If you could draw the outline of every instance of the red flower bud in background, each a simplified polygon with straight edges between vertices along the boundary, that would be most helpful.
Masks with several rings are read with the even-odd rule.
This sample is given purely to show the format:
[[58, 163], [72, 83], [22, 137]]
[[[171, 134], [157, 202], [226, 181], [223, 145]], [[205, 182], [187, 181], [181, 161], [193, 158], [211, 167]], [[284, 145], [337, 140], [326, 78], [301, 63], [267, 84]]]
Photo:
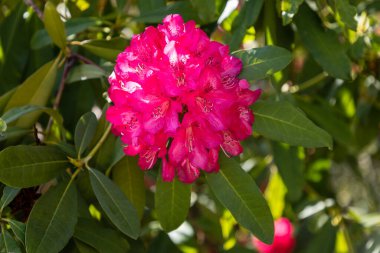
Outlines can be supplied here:
[[271, 245], [266, 244], [257, 239], [258, 238], [253, 237], [253, 243], [259, 252], [260, 253], [290, 253], [293, 251], [295, 244], [295, 239], [293, 234], [294, 232], [294, 228], [291, 222], [286, 218], [281, 218], [276, 220], [274, 226], [275, 226], [274, 239]]
[[139, 166], [144, 170], [151, 169], [158, 159], [162, 159], [162, 176], [164, 181], [171, 181], [177, 175], [180, 181], [190, 183], [197, 179], [201, 170], [208, 172], [215, 172], [219, 171], [218, 156], [220, 149], [234, 157], [242, 152], [240, 141], [251, 135], [254, 118], [250, 105], [256, 101], [260, 94], [260, 90], [251, 91], [247, 80], [237, 78], [242, 68], [241, 60], [230, 55], [228, 46], [210, 40], [206, 34], [196, 26], [194, 21], [184, 22], [180, 15], [169, 15], [163, 20], [163, 24], [156, 27], [147, 27], [144, 32], [133, 37], [129, 46], [118, 56], [114, 70], [109, 79], [111, 85], [108, 92], [113, 104], [107, 111], [107, 120], [112, 123], [113, 133], [120, 136], [125, 145], [124, 152], [128, 155], [139, 155]]

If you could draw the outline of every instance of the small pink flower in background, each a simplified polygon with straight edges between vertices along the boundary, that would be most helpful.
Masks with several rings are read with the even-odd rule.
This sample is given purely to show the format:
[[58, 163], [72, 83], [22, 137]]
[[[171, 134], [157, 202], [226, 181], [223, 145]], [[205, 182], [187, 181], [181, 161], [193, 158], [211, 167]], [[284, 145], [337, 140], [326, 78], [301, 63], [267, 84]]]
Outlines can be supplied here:
[[293, 251], [295, 244], [295, 239], [293, 234], [294, 232], [294, 228], [291, 222], [286, 218], [281, 218], [276, 220], [274, 226], [275, 228], [273, 244], [269, 245], [262, 242], [255, 237], [253, 239], [253, 243], [259, 252], [260, 253], [290, 253]]
[[139, 166], [144, 170], [152, 168], [158, 159], [162, 159], [162, 176], [164, 181], [171, 181], [177, 175], [180, 181], [190, 183], [197, 179], [201, 170], [208, 172], [215, 172], [219, 171], [218, 156], [220, 149], [234, 157], [242, 152], [240, 141], [251, 135], [254, 116], [249, 106], [257, 100], [260, 95], [260, 90], [250, 91], [248, 81], [237, 78], [243, 66], [240, 60], [230, 55], [228, 46], [210, 40], [206, 34], [196, 26], [194, 21], [184, 22], [180, 15], [168, 15], [157, 28], [149, 27], [142, 33], [133, 37], [129, 46], [117, 58], [115, 69], [109, 78], [110, 86], [108, 92], [113, 104], [107, 111], [107, 118], [112, 124], [113, 133], [120, 136], [125, 145], [124, 152], [128, 155], [139, 155]]

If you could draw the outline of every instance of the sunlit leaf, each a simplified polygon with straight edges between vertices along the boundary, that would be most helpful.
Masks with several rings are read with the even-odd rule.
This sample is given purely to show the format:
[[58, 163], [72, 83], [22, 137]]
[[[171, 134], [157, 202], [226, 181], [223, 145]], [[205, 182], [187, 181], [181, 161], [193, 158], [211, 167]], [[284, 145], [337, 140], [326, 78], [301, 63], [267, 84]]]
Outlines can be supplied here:
[[45, 4], [44, 15], [44, 22], [45, 28], [48, 33], [55, 44], [62, 49], [66, 48], [66, 34], [64, 24], [60, 18], [60, 16], [56, 9], [55, 5], [49, 1]]
[[221, 169], [218, 173], [206, 174], [207, 182], [213, 192], [220, 202], [231, 212], [234, 217], [242, 226], [246, 228], [262, 241], [270, 244], [273, 239], [274, 230], [273, 219], [269, 208], [254, 180], [240, 167], [239, 163], [222, 155], [220, 158], [220, 165]]

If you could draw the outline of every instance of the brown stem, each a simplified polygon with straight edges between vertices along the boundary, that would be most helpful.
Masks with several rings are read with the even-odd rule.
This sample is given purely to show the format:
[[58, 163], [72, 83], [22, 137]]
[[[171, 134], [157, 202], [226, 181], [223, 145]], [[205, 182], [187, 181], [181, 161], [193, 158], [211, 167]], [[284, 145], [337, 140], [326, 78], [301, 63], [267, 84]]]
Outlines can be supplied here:
[[34, 0], [24, 0], [25, 4], [33, 8], [33, 9], [39, 18], [43, 21], [44, 21], [44, 18], [43, 13], [39, 8], [33, 1]]
[[72, 53], [72, 56], [75, 57], [81, 61], [82, 61], [87, 64], [90, 64], [95, 66], [101, 70], [103, 71], [102, 67], [98, 65], [98, 64], [94, 62], [82, 55], [76, 53]]

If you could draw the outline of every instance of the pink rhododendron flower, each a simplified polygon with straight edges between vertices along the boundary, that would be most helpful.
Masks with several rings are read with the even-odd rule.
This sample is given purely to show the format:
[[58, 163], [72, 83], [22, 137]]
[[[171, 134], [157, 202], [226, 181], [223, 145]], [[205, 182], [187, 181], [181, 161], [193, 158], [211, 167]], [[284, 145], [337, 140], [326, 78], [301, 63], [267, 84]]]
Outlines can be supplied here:
[[253, 242], [256, 247], [260, 253], [291, 253], [293, 250], [295, 245], [294, 230], [292, 223], [286, 218], [281, 218], [276, 220], [274, 226], [275, 228], [273, 244], [269, 245], [264, 243], [254, 237]]
[[176, 175], [182, 182], [190, 183], [197, 179], [201, 170], [208, 172], [215, 172], [219, 171], [218, 156], [220, 149], [229, 155], [236, 156], [242, 152], [240, 141], [250, 136], [254, 117], [249, 107], [260, 96], [260, 90], [250, 91], [248, 81], [237, 78], [243, 66], [240, 60], [230, 55], [228, 46], [210, 40], [206, 34], [196, 26], [194, 21], [184, 22], [180, 15], [168, 15], [157, 28], [149, 26], [143, 33], [133, 37], [129, 46], [118, 56], [115, 68], [109, 79], [111, 85], [108, 91], [113, 104], [107, 111], [107, 118], [112, 124], [113, 133], [120, 136], [125, 146], [124, 150], [127, 155], [139, 155], [139, 166], [144, 170], [152, 168], [159, 158], [162, 162], [162, 176], [164, 181], [171, 181]]

